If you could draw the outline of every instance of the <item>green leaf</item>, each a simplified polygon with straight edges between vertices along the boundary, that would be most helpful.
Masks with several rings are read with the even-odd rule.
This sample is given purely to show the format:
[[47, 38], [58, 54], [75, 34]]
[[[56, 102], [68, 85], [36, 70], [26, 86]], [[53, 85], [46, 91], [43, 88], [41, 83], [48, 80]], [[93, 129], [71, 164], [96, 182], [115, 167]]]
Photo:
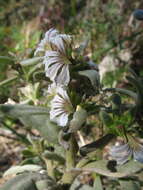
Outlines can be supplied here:
[[75, 189], [82, 190], [95, 190], [90, 186], [85, 184], [81, 184], [81, 182], [76, 178], [72, 184], [69, 190], [77, 190]]
[[100, 111], [99, 114], [99, 116], [101, 120], [105, 126], [109, 127], [113, 124], [113, 120], [112, 119], [108, 113], [104, 111]]
[[137, 181], [129, 180], [131, 179], [127, 180], [119, 180], [120, 185], [122, 190], [141, 190], [141, 188], [138, 182]]
[[14, 59], [10, 57], [6, 56], [0, 56], [0, 63], [9, 64], [13, 64], [14, 63]]
[[28, 158], [24, 159], [21, 163], [21, 165], [33, 164], [37, 164], [37, 165], [41, 163], [41, 161], [39, 157], [38, 156], [36, 157]]
[[48, 176], [47, 175], [34, 172], [26, 172], [22, 174], [20, 174], [5, 183], [0, 189], [1, 190], [44, 190], [44, 188], [48, 190], [55, 190], [59, 189], [60, 190], [60, 185], [57, 185], [57, 184], [53, 179]]
[[1, 82], [0, 83], [0, 87], [7, 85], [11, 83], [17, 79], [19, 78], [16, 76], [13, 77], [8, 79], [7, 79]]
[[111, 99], [112, 103], [118, 106], [122, 105], [121, 104], [121, 97], [117, 94], [113, 94], [111, 97]]
[[15, 61], [13, 58], [5, 56], [0, 56], [0, 70], [1, 72], [0, 77], [0, 81], [4, 80], [7, 76], [6, 73], [8, 66], [9, 65], [14, 64], [14, 60]]
[[35, 152], [31, 152], [33, 151], [26, 149], [22, 151], [22, 153], [25, 158], [34, 157], [35, 156]]
[[126, 172], [130, 174], [135, 173], [139, 171], [143, 168], [143, 164], [139, 162], [132, 160], [123, 165], [117, 167], [118, 172], [122, 172], [120, 173], [125, 172], [126, 174]]
[[108, 88], [103, 91], [117, 92], [122, 94], [127, 95], [134, 99], [136, 101], [137, 101], [137, 97], [138, 99], [137, 94], [138, 93], [133, 92], [133, 91], [120, 88]]
[[62, 190], [59, 184], [57, 186], [57, 183], [53, 180], [50, 178], [44, 180], [40, 180], [36, 182], [36, 186], [38, 190]]
[[4, 186], [1, 187], [0, 190], [37, 190], [36, 185], [35, 187], [35, 183], [34, 181], [42, 179], [42, 175], [38, 173], [31, 172], [27, 173], [28, 172], [18, 175], [5, 183]]
[[77, 107], [77, 111], [74, 113], [73, 118], [70, 123], [69, 133], [70, 132], [75, 132], [80, 129], [86, 120], [87, 116], [87, 114], [86, 110], [82, 108], [79, 106]]
[[103, 189], [100, 176], [96, 175], [94, 182], [94, 189], [97, 190], [103, 190]]
[[37, 64], [43, 61], [43, 58], [41, 57], [35, 57], [33, 58], [24, 60], [19, 63], [23, 66], [29, 66]]
[[61, 156], [56, 153], [48, 151], [45, 151], [43, 154], [44, 157], [49, 159], [50, 160], [56, 161], [60, 163], [60, 164], [64, 164], [65, 163], [65, 159]]
[[108, 134], [104, 136], [96, 141], [93, 142], [81, 147], [80, 150], [80, 154], [84, 156], [89, 153], [95, 151], [100, 148], [102, 148], [108, 144], [108, 143], [116, 136], [112, 134]]
[[25, 126], [34, 128], [38, 130], [44, 138], [45, 138], [50, 142], [54, 143], [58, 143], [58, 136], [60, 128], [57, 125], [50, 121], [49, 114], [49, 109], [44, 107], [33, 106], [27, 105], [5, 105], [1, 104], [0, 107], [0, 115], [4, 116], [8, 116], [14, 118], [20, 119], [20, 120]]
[[110, 160], [110, 162], [106, 160], [101, 160], [93, 162], [87, 164], [84, 166], [83, 167], [84, 170], [82, 171], [94, 172], [101, 175], [111, 177], [120, 178], [130, 176], [135, 173], [139, 171], [143, 168], [143, 164], [140, 163], [132, 160], [125, 164], [121, 166], [118, 166], [115, 168], [114, 164], [110, 164], [111, 162]]
[[38, 190], [42, 190], [46, 189], [50, 190], [48, 189], [49, 185], [48, 180], [41, 180], [37, 182], [36, 181], [36, 186]]
[[86, 70], [82, 71], [79, 71], [79, 73], [80, 75], [88, 77], [91, 82], [91, 83], [95, 89], [99, 87], [100, 80], [99, 73], [95, 70]]
[[31, 171], [35, 172], [40, 170], [43, 168], [41, 166], [32, 164], [27, 164], [29, 165], [19, 166], [13, 166], [4, 173], [4, 176], [16, 174], [21, 173], [25, 171]]

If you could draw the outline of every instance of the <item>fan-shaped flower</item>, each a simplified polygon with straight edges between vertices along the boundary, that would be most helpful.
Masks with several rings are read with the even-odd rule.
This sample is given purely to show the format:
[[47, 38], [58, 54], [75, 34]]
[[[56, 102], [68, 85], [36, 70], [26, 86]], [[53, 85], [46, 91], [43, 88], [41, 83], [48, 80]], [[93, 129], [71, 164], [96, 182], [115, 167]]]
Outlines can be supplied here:
[[54, 39], [56, 36], [57, 35], [60, 33], [55, 29], [52, 28], [50, 29], [46, 32], [44, 37], [39, 44], [34, 54], [35, 55], [36, 55], [40, 54], [41, 56], [41, 54], [44, 55], [45, 51], [50, 50], [51, 50], [51, 44], [50, 44], [53, 38]]
[[63, 34], [59, 34], [54, 37], [50, 38], [50, 40], [51, 44], [55, 45], [57, 49], [57, 51], [61, 52], [62, 54], [66, 54], [66, 48], [67, 48], [70, 46], [71, 42], [71, 36], [69, 35]]
[[47, 51], [44, 59], [45, 68], [46, 76], [50, 78], [51, 81], [58, 83], [62, 85], [67, 85], [69, 83], [70, 79], [69, 68], [69, 64], [71, 64], [71, 63], [67, 58], [67, 57], [60, 53], [56, 51]]
[[52, 50], [61, 51], [65, 53], [66, 53], [66, 47], [70, 45], [71, 43], [71, 36], [69, 35], [63, 34], [59, 34], [59, 31], [55, 29], [52, 28], [50, 29], [46, 32], [44, 37], [39, 44], [34, 54], [35, 55], [36, 55], [40, 53], [44, 53], [48, 50]]
[[44, 59], [43, 63], [45, 64], [45, 68], [46, 76], [50, 78], [50, 80], [61, 85], [68, 85], [69, 81], [70, 81], [69, 68], [69, 64], [71, 63], [69, 60], [67, 53], [69, 51], [67, 51], [71, 43], [71, 36], [69, 35], [63, 34], [59, 34], [59, 32], [58, 31], [54, 29], [49, 29], [51, 30], [47, 31], [44, 38], [40, 43], [36, 51], [35, 50], [35, 55], [41, 53]]
[[59, 88], [57, 94], [53, 99], [51, 102], [51, 104], [50, 119], [54, 122], [55, 122], [60, 126], [66, 126], [68, 122], [68, 117], [72, 112], [73, 114], [73, 107], [71, 103], [68, 95], [66, 91], [67, 90], [65, 90], [61, 88]]
[[124, 145], [114, 146], [112, 147], [110, 151], [110, 153], [113, 159], [117, 161], [117, 164], [123, 164], [129, 160], [129, 156], [130, 158], [132, 154], [132, 150], [128, 144], [122, 144]]
[[111, 155], [113, 159], [117, 161], [117, 164], [122, 164], [126, 163], [129, 159], [131, 159], [132, 156], [133, 158], [133, 159], [142, 163], [143, 163], [143, 145], [139, 143], [137, 139], [133, 138], [131, 139], [130, 139], [128, 143], [116, 146], [113, 146], [110, 151], [110, 155]]

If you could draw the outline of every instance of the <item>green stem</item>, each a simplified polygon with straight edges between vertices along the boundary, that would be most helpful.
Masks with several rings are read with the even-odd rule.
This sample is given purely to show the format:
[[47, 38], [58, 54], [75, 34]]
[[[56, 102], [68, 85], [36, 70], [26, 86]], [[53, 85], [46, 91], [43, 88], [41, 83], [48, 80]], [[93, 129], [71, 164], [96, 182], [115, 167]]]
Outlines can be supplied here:
[[71, 137], [69, 141], [69, 147], [66, 152], [66, 169], [68, 170], [74, 167], [75, 165], [75, 151], [74, 144], [75, 144], [74, 140], [75, 140], [72, 134]]
[[48, 176], [53, 177], [51, 178], [55, 179], [54, 164], [53, 161], [49, 160], [45, 158], [43, 158], [44, 161], [46, 165]]
[[76, 163], [76, 154], [78, 150], [78, 146], [76, 140], [73, 133], [72, 135], [71, 133], [71, 136], [69, 140], [69, 147], [66, 151], [66, 170], [62, 178], [62, 182], [66, 184], [71, 184], [77, 174], [72, 173], [70, 170], [75, 167]]
[[18, 76], [13, 76], [15, 77], [12, 77], [1, 82], [0, 83], [0, 87], [2, 87], [9, 84], [18, 79]]

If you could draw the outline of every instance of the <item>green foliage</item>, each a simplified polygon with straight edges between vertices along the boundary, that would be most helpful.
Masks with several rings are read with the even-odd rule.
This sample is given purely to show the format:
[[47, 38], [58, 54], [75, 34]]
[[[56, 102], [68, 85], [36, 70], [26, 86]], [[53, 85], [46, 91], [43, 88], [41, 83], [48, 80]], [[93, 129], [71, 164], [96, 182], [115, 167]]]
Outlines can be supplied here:
[[110, 166], [110, 160], [109, 163], [107, 162], [109, 161], [104, 160], [100, 160], [98, 161], [93, 162], [86, 164], [87, 165], [83, 166], [83, 170], [84, 169], [88, 171], [88, 169], [91, 170], [96, 173], [106, 176], [110, 177], [121, 178], [132, 175], [132, 174], [137, 172], [141, 170], [142, 166], [143, 165], [135, 161], [130, 161], [122, 166], [117, 166], [119, 167], [114, 168], [114, 161], [112, 164], [112, 161]]
[[[117, 165], [115, 161], [107, 159], [111, 156], [108, 150], [117, 137], [117, 143], [128, 142], [128, 134], [134, 137], [138, 137], [135, 144], [138, 145], [143, 132], [142, 126], [143, 124], [143, 86], [142, 69], [140, 65], [140, 60], [142, 60], [142, 30], [130, 19], [131, 11], [138, 6], [136, 1], [129, 4], [125, 2], [92, 0], [87, 2], [83, 0], [58, 1], [58, 0], [27, 2], [25, 1], [7, 0], [2, 2], [0, 17], [2, 23], [0, 27], [0, 49], [1, 53], [0, 58], [0, 127], [4, 127], [12, 132], [25, 147], [22, 151], [22, 160], [21, 165], [13, 167], [6, 171], [4, 175], [15, 174], [17, 175], [4, 185], [0, 190], [54, 190], [67, 189], [72, 190], [76, 189], [87, 190], [97, 189], [101, 190], [106, 189], [141, 189], [143, 185], [140, 175], [142, 175], [142, 164], [132, 159], [121, 166]], [[54, 57], [53, 55], [38, 57], [33, 56], [40, 39], [45, 31], [52, 26], [76, 35], [74, 35], [67, 40], [65, 34], [65, 39], [55, 37], [49, 42], [50, 50], [59, 53], [59, 57]], [[105, 76], [100, 76], [100, 65], [105, 57], [110, 55], [114, 57], [113, 61], [114, 71], [106, 72]], [[65, 69], [65, 64], [69, 70], [70, 76], [69, 84], [63, 87], [58, 80], [59, 73]], [[66, 125], [62, 126], [58, 119], [63, 120], [64, 116], [68, 113], [69, 107], [71, 108]], [[80, 181], [78, 176], [83, 177], [86, 172], [91, 176], [84, 182]], [[129, 58], [124, 60], [125, 53], [120, 55], [122, 50], [129, 50], [130, 54]], [[142, 161], [142, 145], [137, 153]], [[52, 82], [56, 82], [56, 86], [49, 93]], [[55, 102], [57, 108], [53, 110], [53, 99], [58, 96]], [[126, 65], [130, 65], [135, 68], [136, 73], [131, 69], [127, 69]], [[61, 87], [64, 92], [64, 96], [57, 90]], [[43, 48], [46, 53], [48, 48], [44, 45]], [[17, 132], [17, 128], [22, 128], [22, 132]], [[63, 81], [67, 79], [62, 72]], [[48, 62], [45, 63], [45, 57], [48, 57]], [[115, 59], [119, 64], [114, 65]], [[127, 152], [120, 152], [126, 156]], [[8, 103], [13, 101], [13, 105]], [[53, 69], [56, 64], [59, 65]], [[66, 51], [62, 51], [65, 47]], [[55, 75], [56, 80], [53, 80]]]
[[58, 141], [58, 134], [59, 130], [58, 126], [51, 122], [50, 123], [49, 115], [49, 111], [47, 108], [41, 107], [37, 107], [26, 105], [0, 105], [0, 114], [3, 116], [8, 116], [13, 118], [20, 119], [20, 120], [25, 126], [37, 129], [49, 142], [52, 142], [57, 143]]
[[41, 166], [29, 164], [30, 165], [18, 166], [14, 166], [7, 170], [4, 174], [4, 176], [16, 174], [25, 172], [25, 171], [29, 172], [27, 171], [36, 172], [41, 170]]
[[[41, 174], [37, 172], [38, 173], [32, 172], [25, 172], [25, 173], [17, 175], [17, 176], [10, 180], [1, 188], [0, 189], [3, 190], [11, 190], [9, 189], [14, 190], [14, 189], [21, 190], [29, 190], [27, 189], [34, 190], [41, 190], [41, 186], [44, 187], [45, 187], [49, 190], [54, 190], [54, 189], [56, 190], [58, 187], [52, 179], [47, 177], [46, 176]], [[60, 187], [59, 188], [60, 190]]]
[[78, 107], [77, 111], [74, 113], [73, 118], [70, 123], [69, 132], [73, 132], [72, 133], [77, 131], [80, 130], [80, 129], [85, 122], [86, 122], [87, 114], [86, 110], [85, 110], [80, 107]]
[[87, 77], [90, 79], [92, 86], [93, 84], [94, 89], [98, 89], [99, 88], [99, 84], [100, 78], [99, 73], [95, 70], [87, 70], [83, 71], [80, 71], [79, 74]]
[[101, 121], [103, 122], [105, 126], [110, 127], [111, 124], [112, 126], [113, 122], [113, 121], [109, 114], [104, 111], [100, 111], [100, 113], [99, 113]]

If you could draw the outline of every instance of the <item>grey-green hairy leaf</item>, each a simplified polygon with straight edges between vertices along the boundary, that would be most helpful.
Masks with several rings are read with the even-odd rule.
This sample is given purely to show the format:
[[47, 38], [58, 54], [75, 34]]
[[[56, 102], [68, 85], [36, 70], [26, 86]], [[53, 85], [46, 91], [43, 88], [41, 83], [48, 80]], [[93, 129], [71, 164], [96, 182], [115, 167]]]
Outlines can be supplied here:
[[41, 57], [35, 57], [33, 58], [27, 59], [20, 62], [21, 65], [24, 66], [29, 66], [37, 64], [41, 62], [42, 62], [43, 58]]
[[38, 190], [62, 190], [59, 184], [57, 186], [57, 183], [53, 180], [49, 178], [49, 179], [40, 180], [36, 182], [36, 186]]
[[95, 190], [90, 186], [85, 184], [81, 184], [81, 182], [76, 178], [72, 184], [69, 190], [77, 190], [75, 189], [82, 190]]
[[88, 77], [91, 82], [91, 83], [95, 89], [96, 88], [99, 87], [100, 78], [99, 73], [95, 70], [85, 70], [83, 71], [79, 71], [79, 73], [80, 75]]
[[0, 189], [1, 190], [37, 190], [35, 183], [35, 181], [40, 180], [44, 178], [44, 176], [43, 176], [39, 173], [32, 172], [26, 173], [28, 172], [21, 174], [20, 174], [6, 182]]
[[65, 163], [65, 159], [61, 156], [56, 153], [48, 151], [45, 151], [43, 154], [44, 157], [50, 160], [59, 162], [60, 164], [64, 164]]
[[[92, 162], [88, 164], [87, 164], [83, 167], [83, 171], [94, 172], [104, 176], [119, 178], [130, 176], [139, 171], [143, 168], [143, 165], [140, 163], [132, 160], [125, 164], [121, 166], [111, 168], [109, 164], [109, 161], [105, 160], [100, 160], [98, 161]], [[114, 168], [114, 173], [113, 171]], [[116, 170], [118, 171], [115, 171]]]
[[37, 182], [36, 181], [36, 186], [38, 190], [43, 190], [48, 189], [49, 184], [48, 181], [49, 180], [41, 180]]
[[78, 107], [77, 111], [74, 113], [73, 118], [70, 123], [70, 127], [69, 132], [75, 132], [80, 129], [83, 124], [86, 120], [87, 116], [87, 114], [86, 110], [80, 107]]
[[29, 165], [17, 166], [13, 166], [5, 172], [3, 176], [6, 177], [4, 176], [11, 175], [21, 173], [25, 171], [31, 171], [35, 172], [40, 170], [43, 168], [41, 166], [32, 164], [27, 164]]
[[100, 176], [98, 175], [97, 175], [94, 180], [94, 189], [97, 190], [103, 190], [103, 189]]
[[47, 140], [54, 143], [58, 143], [58, 138], [59, 130], [60, 130], [58, 126], [49, 120], [49, 109], [44, 107], [33, 106], [27, 105], [5, 105], [1, 104], [0, 107], [0, 115], [4, 116], [8, 116], [14, 118], [20, 119], [20, 120], [25, 126], [34, 128], [38, 130], [44, 138], [47, 138]]
[[120, 185], [122, 190], [141, 190], [141, 188], [138, 182], [134, 181], [129, 179], [130, 180], [119, 180]]

